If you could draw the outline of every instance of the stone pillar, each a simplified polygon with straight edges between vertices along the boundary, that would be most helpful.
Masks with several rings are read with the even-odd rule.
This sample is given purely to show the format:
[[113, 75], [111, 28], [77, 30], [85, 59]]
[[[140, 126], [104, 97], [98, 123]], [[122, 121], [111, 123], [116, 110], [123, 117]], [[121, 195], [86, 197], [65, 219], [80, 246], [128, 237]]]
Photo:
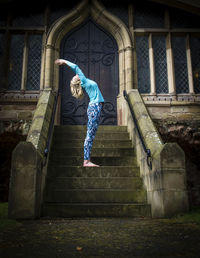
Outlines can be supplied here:
[[150, 71], [150, 82], [151, 88], [150, 92], [151, 91], [150, 93], [153, 95], [157, 94], [156, 93], [156, 89], [155, 76], [155, 72], [154, 57], [154, 52], [152, 44], [152, 34], [150, 34], [149, 37], [149, 55]]
[[186, 186], [185, 156], [183, 150], [175, 143], [166, 143], [157, 154], [154, 158], [153, 169], [154, 173], [149, 175], [149, 192], [148, 190], [149, 199], [151, 199], [152, 209], [152, 216], [157, 218], [160, 217], [169, 217], [177, 213], [182, 212], [188, 211], [189, 206], [188, 201], [188, 196]]
[[144, 185], [146, 189], [148, 202], [151, 206], [152, 210], [152, 217], [156, 218], [169, 217], [177, 213], [187, 211], [188, 209], [188, 199], [186, 183], [185, 157], [184, 152], [177, 143], [169, 143], [163, 144], [162, 140], [149, 114], [141, 96], [138, 91], [135, 89], [128, 92], [131, 107], [132, 106], [141, 134], [147, 149], [150, 149], [152, 160], [152, 170], [147, 164], [147, 157], [142, 145], [139, 137], [129, 109], [127, 104], [120, 106], [124, 107], [123, 114], [123, 124], [128, 126], [128, 130], [133, 143], [138, 164], [140, 167], [140, 174], [143, 179]]
[[36, 218], [40, 216], [40, 208], [41, 188], [40, 190], [41, 182], [42, 158], [31, 142], [20, 142], [13, 151], [11, 172], [9, 192], [8, 213], [8, 218], [19, 219], [17, 218], [24, 219], [30, 218], [32, 219]]
[[133, 56], [132, 51], [133, 53], [132, 47], [127, 47], [125, 50], [125, 75], [126, 81], [125, 79], [126, 86], [126, 90], [131, 90], [133, 87]]
[[9, 218], [32, 218], [30, 219], [36, 218], [40, 216], [40, 209], [42, 201], [43, 192], [45, 184], [45, 179], [46, 175], [43, 169], [43, 162], [45, 150], [47, 143], [48, 139], [48, 135], [55, 99], [54, 95], [51, 89], [47, 90], [46, 88], [42, 93], [38, 102], [33, 118], [31, 127], [28, 134], [26, 142], [21, 142], [18, 144], [13, 152], [12, 157], [11, 173], [9, 195]]
[[189, 88], [189, 92], [190, 94], [194, 94], [195, 93], [194, 90], [193, 77], [192, 68], [192, 64], [191, 53], [189, 41], [189, 35], [187, 35], [186, 48], [187, 63], [188, 71], [188, 76]]
[[174, 66], [173, 59], [173, 55], [171, 43], [171, 34], [169, 33], [167, 37], [167, 63], [168, 77], [169, 93], [170, 95], [174, 96], [176, 95], [175, 80]]
[[48, 45], [46, 46], [45, 57], [46, 61], [45, 62], [45, 71], [44, 84], [44, 88], [48, 88], [52, 87], [53, 70], [54, 60], [55, 62], [54, 57], [54, 47], [50, 45]]

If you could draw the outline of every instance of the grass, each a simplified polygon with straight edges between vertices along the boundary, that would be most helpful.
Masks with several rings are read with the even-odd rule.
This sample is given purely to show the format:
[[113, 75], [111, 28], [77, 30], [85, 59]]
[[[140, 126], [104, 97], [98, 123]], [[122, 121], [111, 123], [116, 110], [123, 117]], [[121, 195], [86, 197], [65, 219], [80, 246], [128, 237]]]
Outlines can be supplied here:
[[12, 219], [8, 219], [8, 204], [7, 202], [3, 202], [1, 203], [0, 204], [0, 231], [19, 225], [21, 223], [19, 223], [15, 220]]
[[171, 219], [177, 221], [175, 222], [191, 223], [195, 223], [200, 225], [200, 207], [193, 207], [195, 208], [191, 208], [191, 210], [185, 213], [181, 213], [176, 215]]

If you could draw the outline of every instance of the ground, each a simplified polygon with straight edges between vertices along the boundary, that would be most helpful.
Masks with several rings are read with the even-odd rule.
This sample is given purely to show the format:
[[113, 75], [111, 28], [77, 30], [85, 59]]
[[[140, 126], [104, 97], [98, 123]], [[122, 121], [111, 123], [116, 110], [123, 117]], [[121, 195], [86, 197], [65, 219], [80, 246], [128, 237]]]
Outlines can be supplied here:
[[[0, 257], [5, 258], [13, 258], [17, 257], [30, 258], [59, 258], [82, 257], [92, 258], [99, 257], [120, 257], [124, 258], [135, 257], [191, 257], [193, 258], [200, 257], [200, 231], [199, 214], [196, 222], [195, 217], [187, 219], [187, 216], [169, 219], [133, 218], [96, 218], [74, 219], [51, 219], [45, 218], [37, 220], [20, 220], [13, 222], [5, 220], [0, 232]], [[0, 220], [1, 225], [3, 221], [4, 220]]]

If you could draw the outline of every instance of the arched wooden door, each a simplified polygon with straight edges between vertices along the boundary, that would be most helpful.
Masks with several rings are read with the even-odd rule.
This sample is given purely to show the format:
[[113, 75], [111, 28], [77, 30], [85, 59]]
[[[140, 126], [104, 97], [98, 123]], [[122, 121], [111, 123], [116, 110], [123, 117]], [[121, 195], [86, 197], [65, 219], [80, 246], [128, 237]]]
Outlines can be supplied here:
[[[106, 32], [99, 26], [90, 19], [88, 19], [85, 23], [66, 35], [61, 42], [61, 57], [77, 64], [85, 74], [85, 76], [97, 82], [104, 98], [105, 102], [101, 115], [101, 119], [100, 124], [106, 125], [113, 124], [117, 124], [117, 96], [119, 91], [118, 74], [118, 47], [113, 37]], [[68, 66], [62, 66], [60, 70], [60, 90], [62, 95], [61, 102], [61, 124], [67, 125], [68, 124], [82, 125], [87, 123], [87, 108], [89, 100], [88, 95], [82, 100], [77, 100], [71, 96], [70, 89], [70, 79], [74, 76], [74, 72]]]

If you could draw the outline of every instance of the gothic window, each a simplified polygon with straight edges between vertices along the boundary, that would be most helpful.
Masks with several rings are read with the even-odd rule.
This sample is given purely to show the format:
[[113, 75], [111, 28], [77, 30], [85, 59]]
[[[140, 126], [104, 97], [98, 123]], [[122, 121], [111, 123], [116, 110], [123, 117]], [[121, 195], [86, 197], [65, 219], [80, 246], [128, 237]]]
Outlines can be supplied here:
[[[41, 59], [42, 35], [30, 35], [27, 42], [25, 34], [19, 34], [17, 35], [12, 35], [11, 37], [10, 50], [8, 70], [8, 90], [14, 91], [21, 90], [22, 84], [22, 80], [28, 79], [24, 83], [24, 90], [40, 90], [40, 77]], [[26, 47], [29, 51], [24, 52]], [[22, 72], [24, 75], [22, 77]], [[24, 73], [23, 72], [25, 68]]]
[[195, 37], [191, 37], [190, 40], [191, 55], [192, 59], [192, 63], [193, 77], [194, 89], [195, 93], [200, 93], [200, 38]]
[[136, 45], [137, 63], [138, 81], [138, 89], [140, 93], [150, 93], [150, 79], [149, 60], [149, 56], [148, 37], [146, 36], [142, 36], [140, 37], [136, 37]]
[[154, 57], [155, 69], [156, 87], [156, 92], [159, 93], [168, 93], [168, 80], [167, 69], [166, 50], [166, 40], [165, 36], [153, 36], [153, 41]]
[[188, 76], [187, 60], [186, 55], [186, 37], [172, 37], [172, 45], [174, 60], [175, 77], [176, 87], [176, 92], [177, 94], [184, 93], [189, 93]]

